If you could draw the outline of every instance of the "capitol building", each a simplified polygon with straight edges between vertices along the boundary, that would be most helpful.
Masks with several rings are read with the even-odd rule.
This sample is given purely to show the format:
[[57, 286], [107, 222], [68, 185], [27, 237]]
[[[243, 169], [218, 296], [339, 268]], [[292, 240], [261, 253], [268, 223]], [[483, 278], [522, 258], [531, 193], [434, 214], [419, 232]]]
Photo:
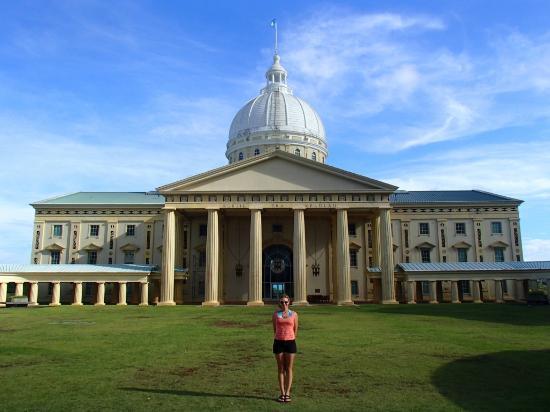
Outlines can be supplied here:
[[288, 74], [276, 53], [266, 73], [266, 86], [237, 112], [230, 126], [226, 150], [228, 165], [163, 185], [150, 192], [80, 192], [34, 202], [35, 215], [31, 256], [29, 265], [0, 265], [0, 304], [8, 294], [27, 295], [31, 304], [146, 304], [169, 305], [189, 303], [211, 306], [226, 304], [261, 305], [276, 301], [282, 292], [290, 295], [294, 304], [331, 303], [342, 305], [358, 303], [439, 303], [524, 301], [530, 282], [550, 276], [550, 262], [523, 262], [519, 209], [522, 200], [477, 190], [405, 191], [390, 184], [331, 166], [329, 160], [330, 151], [321, 116], [306, 102], [295, 95], [288, 83]]

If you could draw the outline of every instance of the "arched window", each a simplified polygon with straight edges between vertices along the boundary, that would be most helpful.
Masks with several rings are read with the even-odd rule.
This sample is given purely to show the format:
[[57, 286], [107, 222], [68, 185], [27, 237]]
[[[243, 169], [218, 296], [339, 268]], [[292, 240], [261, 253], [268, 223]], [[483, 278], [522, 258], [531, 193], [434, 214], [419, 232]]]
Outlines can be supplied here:
[[313, 152], [312, 155], [312, 160], [316, 161], [317, 160], [316, 153], [317, 152]]
[[300, 149], [295, 149], [294, 154], [298, 156], [300, 156]]
[[243, 160], [244, 157], [242, 152], [240, 152], [238, 156], [239, 161], [240, 160]]
[[260, 154], [260, 151], [257, 147], [254, 151], [254, 155], [256, 156]]

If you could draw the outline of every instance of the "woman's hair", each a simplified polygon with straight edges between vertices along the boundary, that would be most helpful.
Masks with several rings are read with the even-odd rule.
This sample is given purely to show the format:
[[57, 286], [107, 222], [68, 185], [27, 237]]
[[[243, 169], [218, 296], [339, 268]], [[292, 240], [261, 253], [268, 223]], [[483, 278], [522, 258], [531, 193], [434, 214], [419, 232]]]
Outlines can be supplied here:
[[289, 300], [290, 303], [291, 299], [290, 299], [289, 295], [285, 294], [283, 294], [279, 296], [279, 302], [282, 301], [280, 300], [285, 298]]

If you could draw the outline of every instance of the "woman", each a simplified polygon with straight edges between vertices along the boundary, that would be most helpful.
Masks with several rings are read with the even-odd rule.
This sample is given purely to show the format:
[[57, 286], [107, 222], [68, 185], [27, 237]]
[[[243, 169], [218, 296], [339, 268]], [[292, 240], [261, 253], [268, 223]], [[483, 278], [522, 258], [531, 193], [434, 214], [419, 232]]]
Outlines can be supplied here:
[[273, 352], [277, 361], [278, 371], [278, 380], [281, 394], [278, 399], [279, 402], [291, 402], [290, 390], [293, 378], [293, 367], [294, 359], [297, 349], [295, 339], [297, 335], [298, 325], [298, 317], [297, 313], [289, 309], [290, 299], [288, 295], [284, 294], [279, 297], [279, 303], [280, 309], [274, 313], [272, 317], [274, 334]]

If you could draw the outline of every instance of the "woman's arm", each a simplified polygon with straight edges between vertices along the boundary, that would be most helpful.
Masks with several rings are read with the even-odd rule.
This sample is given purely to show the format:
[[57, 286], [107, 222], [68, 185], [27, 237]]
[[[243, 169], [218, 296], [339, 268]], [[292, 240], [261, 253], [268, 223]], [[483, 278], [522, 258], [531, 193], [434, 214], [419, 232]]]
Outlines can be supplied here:
[[294, 333], [295, 337], [297, 337], [298, 325], [298, 316], [296, 312], [294, 312]]

